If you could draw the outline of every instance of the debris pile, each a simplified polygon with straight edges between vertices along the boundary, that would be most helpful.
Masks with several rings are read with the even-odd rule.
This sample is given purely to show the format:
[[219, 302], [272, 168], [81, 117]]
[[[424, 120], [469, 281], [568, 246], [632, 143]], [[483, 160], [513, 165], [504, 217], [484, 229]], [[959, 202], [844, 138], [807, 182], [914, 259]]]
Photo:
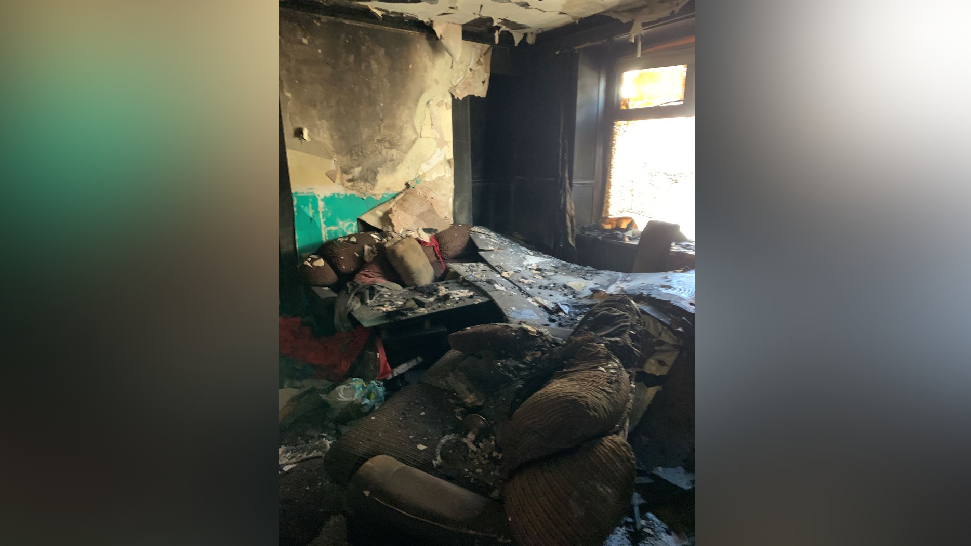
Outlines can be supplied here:
[[[388, 383], [390, 390], [405, 385], [382, 405], [376, 386], [368, 396], [369, 382], [314, 387], [313, 397], [301, 389], [292, 406], [315, 423], [331, 422], [331, 430], [290, 428], [280, 454], [282, 476], [323, 458], [322, 469], [337, 488], [346, 486], [369, 460], [382, 455], [499, 505], [519, 546], [566, 544], [600, 546], [605, 540], [649, 544], [676, 544], [674, 536], [648, 538], [634, 493], [636, 453], [650, 451], [657, 466], [641, 466], [640, 480], [652, 471], [689, 475], [694, 466], [681, 453], [693, 454], [693, 443], [662, 461], [670, 434], [683, 435], [693, 420], [674, 431], [668, 413], [683, 412], [682, 377], [666, 396], [668, 371], [684, 358], [694, 313], [693, 274], [624, 274], [564, 263], [483, 228], [447, 233], [451, 228], [434, 235], [436, 245], [422, 245], [422, 232], [410, 239], [399, 234], [357, 235], [340, 241], [342, 251], [360, 247], [363, 266], [346, 286], [345, 301], [353, 301], [353, 317], [385, 333], [387, 321], [427, 328], [430, 320], [402, 321], [492, 300], [510, 323], [441, 329], [450, 349], [423, 373], [413, 355], [400, 357], [405, 377]], [[427, 283], [404, 274], [387, 257], [395, 244], [412, 246], [412, 259], [421, 256], [422, 270], [446, 259], [470, 256], [468, 248], [477, 248], [484, 262], [449, 262], [450, 280]], [[372, 284], [355, 282], [366, 269], [386, 281], [391, 272], [409, 288], [382, 281]], [[649, 441], [625, 438], [636, 425], [651, 431]], [[615, 526], [626, 515], [633, 513], [633, 532]], [[320, 259], [339, 276], [349, 275], [320, 257], [308, 263], [320, 269]]]

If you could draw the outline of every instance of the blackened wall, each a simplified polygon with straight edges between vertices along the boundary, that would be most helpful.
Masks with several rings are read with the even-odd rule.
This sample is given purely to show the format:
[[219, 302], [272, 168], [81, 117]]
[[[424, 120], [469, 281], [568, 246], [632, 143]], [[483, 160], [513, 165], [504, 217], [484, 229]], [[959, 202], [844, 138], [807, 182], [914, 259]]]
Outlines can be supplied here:
[[577, 83], [574, 151], [573, 192], [576, 214], [576, 226], [580, 227], [598, 221], [602, 215], [604, 186], [604, 151], [607, 144], [600, 137], [604, 121], [607, 62], [607, 53], [605, 49], [591, 47], [580, 50], [577, 60]]
[[[552, 225], [560, 211], [561, 153], [572, 153], [576, 92], [576, 54], [555, 54], [547, 50], [522, 45], [494, 52], [489, 92], [485, 98], [470, 103], [473, 203], [473, 221], [501, 232], [518, 235], [541, 249], [550, 250], [552, 243]], [[566, 150], [561, 147], [561, 130], [567, 131]]]

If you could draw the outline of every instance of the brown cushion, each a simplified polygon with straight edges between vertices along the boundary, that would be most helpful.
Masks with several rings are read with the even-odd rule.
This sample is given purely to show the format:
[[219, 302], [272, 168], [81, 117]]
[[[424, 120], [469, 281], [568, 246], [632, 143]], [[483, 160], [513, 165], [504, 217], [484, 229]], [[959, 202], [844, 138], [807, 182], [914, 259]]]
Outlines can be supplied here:
[[526, 325], [502, 324], [483, 324], [470, 327], [449, 335], [448, 340], [451, 347], [464, 353], [469, 354], [485, 349], [502, 352], [515, 356], [523, 356], [527, 353], [539, 350], [546, 350], [555, 343], [553, 339], [548, 332]]
[[303, 280], [309, 285], [314, 286], [331, 286], [338, 282], [338, 276], [330, 265], [321, 257], [317, 255], [309, 255], [298, 268], [298, 272]]
[[618, 436], [608, 436], [584, 444], [575, 450], [525, 466], [515, 473], [506, 484], [504, 490], [506, 512], [516, 543], [520, 546], [601, 546], [630, 507], [635, 471], [633, 452], [628, 443]]
[[[354, 476], [348, 488], [347, 498], [348, 510], [353, 519], [368, 530], [376, 530], [399, 539], [394, 542], [450, 546], [480, 546], [510, 544], [511, 538], [504, 508], [502, 504], [419, 470], [403, 464], [389, 456], [379, 455], [367, 461]], [[367, 544], [384, 542], [377, 536]]]
[[470, 239], [470, 230], [471, 226], [466, 224], [457, 224], [435, 234], [439, 244], [443, 259], [448, 260], [467, 257], [475, 253], [476, 249], [474, 242]]
[[364, 245], [371, 244], [371, 237], [359, 233], [324, 242], [318, 249], [316, 253], [325, 259], [337, 274], [348, 276], [355, 273], [365, 264], [364, 257]]
[[379, 247], [377, 256], [358, 271], [353, 280], [361, 283], [370, 284], [386, 282], [390, 282], [400, 284], [402, 280], [386, 257], [383, 247]]
[[419, 242], [413, 238], [405, 238], [386, 246], [386, 253], [389, 261], [402, 279], [406, 286], [419, 286], [428, 284], [434, 281], [434, 271]]
[[589, 341], [577, 349], [562, 371], [555, 373], [550, 381], [522, 403], [502, 430], [499, 440], [503, 451], [504, 470], [508, 473], [523, 464], [576, 446], [582, 442], [617, 430], [625, 416], [631, 401], [630, 379], [616, 358], [601, 344]]
[[440, 281], [444, 276], [445, 270], [435, 253], [434, 247], [422, 245], [422, 249], [432, 268], [434, 273], [434, 281]]

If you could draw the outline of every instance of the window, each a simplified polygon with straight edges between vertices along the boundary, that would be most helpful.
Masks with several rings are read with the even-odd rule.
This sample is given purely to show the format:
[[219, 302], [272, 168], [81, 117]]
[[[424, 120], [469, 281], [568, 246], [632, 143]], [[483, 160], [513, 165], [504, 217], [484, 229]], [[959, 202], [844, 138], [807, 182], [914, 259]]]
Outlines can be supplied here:
[[609, 127], [606, 141], [610, 149], [607, 167], [607, 182], [603, 212], [605, 216], [632, 216], [641, 228], [650, 220], [662, 220], [679, 224], [683, 233], [694, 241], [695, 129], [693, 86], [693, 49], [652, 57], [617, 61], [614, 73], [614, 102], [608, 112]]
[[679, 66], [662, 67], [647, 69], [625, 71], [622, 75], [622, 80], [620, 90], [620, 109], [630, 109], [683, 104], [685, 89], [687, 65], [677, 65]]

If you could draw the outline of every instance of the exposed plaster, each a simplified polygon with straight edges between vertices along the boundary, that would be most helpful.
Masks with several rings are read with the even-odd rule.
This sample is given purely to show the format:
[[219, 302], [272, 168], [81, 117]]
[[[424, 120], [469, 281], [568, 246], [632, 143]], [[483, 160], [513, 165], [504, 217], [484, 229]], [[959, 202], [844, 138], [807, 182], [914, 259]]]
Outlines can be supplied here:
[[[441, 217], [451, 218], [454, 184], [451, 99], [470, 95], [485, 96], [488, 86], [491, 46], [461, 42], [461, 28], [442, 29], [449, 46], [435, 38], [397, 30], [357, 26], [332, 19], [284, 10], [281, 14], [281, 101], [296, 215], [298, 246], [301, 252], [311, 252], [318, 242], [356, 231], [356, 217], [409, 187], [419, 186]], [[294, 127], [306, 128], [307, 140], [296, 138]]]

